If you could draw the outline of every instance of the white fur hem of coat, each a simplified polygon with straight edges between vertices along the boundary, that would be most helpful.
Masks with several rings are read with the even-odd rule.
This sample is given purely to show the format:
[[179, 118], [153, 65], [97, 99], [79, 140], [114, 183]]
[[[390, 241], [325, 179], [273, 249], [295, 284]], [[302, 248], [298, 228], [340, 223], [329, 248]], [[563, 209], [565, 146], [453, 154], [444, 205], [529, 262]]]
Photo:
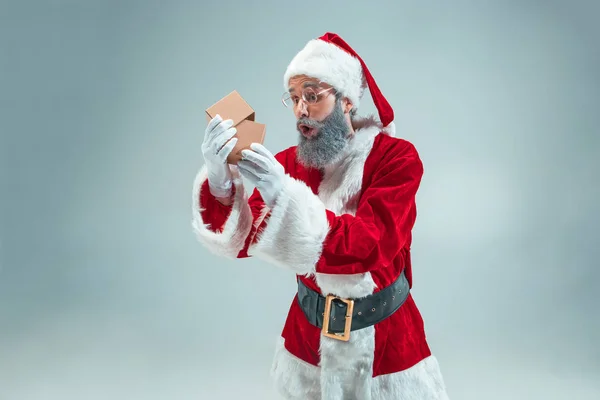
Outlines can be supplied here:
[[204, 222], [201, 215], [202, 210], [200, 206], [200, 191], [204, 182], [207, 180], [207, 169], [204, 165], [197, 174], [194, 181], [193, 189], [192, 210], [193, 212], [192, 223], [193, 230], [199, 242], [203, 244], [208, 250], [217, 255], [226, 257], [231, 259], [235, 259], [244, 246], [247, 237], [250, 232], [252, 225], [252, 213], [248, 203], [248, 197], [239, 173], [235, 167], [231, 168], [233, 176], [233, 184], [235, 188], [235, 193], [234, 200], [230, 214], [221, 232], [212, 231], [210, 225]]
[[352, 376], [327, 373], [325, 366], [317, 367], [309, 364], [289, 353], [285, 347], [283, 338], [279, 338], [276, 347], [271, 373], [276, 389], [283, 399], [290, 400], [341, 400], [345, 399], [378, 400], [448, 400], [446, 389], [437, 359], [432, 355], [424, 359], [415, 365], [403, 371], [369, 378], [364, 386], [352, 386]]
[[271, 262], [275, 265], [289, 269], [300, 275], [314, 274], [316, 264], [320, 257], [324, 240], [330, 228], [328, 222], [324, 204], [311, 190], [305, 183], [286, 175], [283, 188], [270, 212], [266, 226], [257, 236], [256, 242], [251, 245], [248, 253]]

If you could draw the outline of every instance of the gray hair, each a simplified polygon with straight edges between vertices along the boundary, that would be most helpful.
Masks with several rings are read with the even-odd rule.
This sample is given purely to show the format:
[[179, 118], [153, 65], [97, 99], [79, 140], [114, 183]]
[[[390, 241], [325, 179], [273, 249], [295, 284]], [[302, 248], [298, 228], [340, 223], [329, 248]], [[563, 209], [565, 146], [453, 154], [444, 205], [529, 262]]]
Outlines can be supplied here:
[[[336, 101], [339, 105], [341, 102], [341, 100], [345, 97], [339, 91], [335, 91], [335, 95]], [[353, 106], [349, 113], [352, 120], [356, 116], [357, 112], [357, 109]]]

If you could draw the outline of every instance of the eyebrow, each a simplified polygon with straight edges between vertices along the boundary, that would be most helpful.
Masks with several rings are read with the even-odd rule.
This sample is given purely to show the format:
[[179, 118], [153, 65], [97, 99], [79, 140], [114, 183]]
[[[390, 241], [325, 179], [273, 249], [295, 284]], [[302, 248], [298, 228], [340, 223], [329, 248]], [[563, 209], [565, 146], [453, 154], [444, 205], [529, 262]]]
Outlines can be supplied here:
[[[315, 82], [306, 82], [303, 84], [303, 88], [312, 87], [318, 87], [319, 85], [319, 83]], [[290, 93], [291, 93], [295, 90], [293, 88], [289, 88], [288, 91]]]

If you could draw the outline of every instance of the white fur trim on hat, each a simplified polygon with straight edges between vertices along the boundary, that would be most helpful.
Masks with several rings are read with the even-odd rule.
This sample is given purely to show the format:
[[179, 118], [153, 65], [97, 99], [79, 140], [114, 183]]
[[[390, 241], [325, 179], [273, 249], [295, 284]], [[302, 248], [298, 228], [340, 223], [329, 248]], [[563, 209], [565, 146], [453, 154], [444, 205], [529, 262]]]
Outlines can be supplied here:
[[395, 124], [392, 120], [387, 126], [383, 128], [383, 131], [387, 134], [392, 137], [395, 137], [396, 135], [396, 129]]
[[366, 81], [363, 75], [360, 61], [336, 45], [319, 39], [313, 39], [307, 43], [305, 47], [294, 57], [288, 66], [284, 76], [284, 90], [287, 91], [290, 78], [299, 75], [304, 75], [318, 79], [332, 86], [344, 96], [348, 98], [353, 104], [354, 108], [358, 108], [362, 96], [366, 87]]

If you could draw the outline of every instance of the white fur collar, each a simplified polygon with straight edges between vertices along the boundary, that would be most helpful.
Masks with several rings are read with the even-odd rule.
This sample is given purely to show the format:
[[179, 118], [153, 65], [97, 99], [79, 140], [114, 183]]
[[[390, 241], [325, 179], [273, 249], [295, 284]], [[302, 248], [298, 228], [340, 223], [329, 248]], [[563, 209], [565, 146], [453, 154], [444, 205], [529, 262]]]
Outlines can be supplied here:
[[[320, 185], [318, 195], [327, 209], [338, 215], [347, 214], [355, 215], [362, 189], [364, 168], [365, 162], [371, 151], [376, 136], [382, 132], [381, 124], [372, 118], [352, 121], [355, 128], [355, 134], [338, 162], [325, 168], [323, 179]], [[324, 293], [333, 293], [343, 297], [357, 298], [371, 294], [376, 286], [370, 273], [347, 275], [332, 275], [316, 273], [317, 283]]]
[[382, 132], [381, 123], [372, 118], [357, 119], [353, 120], [355, 132], [350, 142], [337, 161], [324, 168], [323, 180], [319, 189], [319, 196], [328, 208], [338, 214], [347, 213], [354, 214], [357, 198], [360, 193], [362, 185], [362, 176], [365, 162], [372, 148], [375, 137]]

